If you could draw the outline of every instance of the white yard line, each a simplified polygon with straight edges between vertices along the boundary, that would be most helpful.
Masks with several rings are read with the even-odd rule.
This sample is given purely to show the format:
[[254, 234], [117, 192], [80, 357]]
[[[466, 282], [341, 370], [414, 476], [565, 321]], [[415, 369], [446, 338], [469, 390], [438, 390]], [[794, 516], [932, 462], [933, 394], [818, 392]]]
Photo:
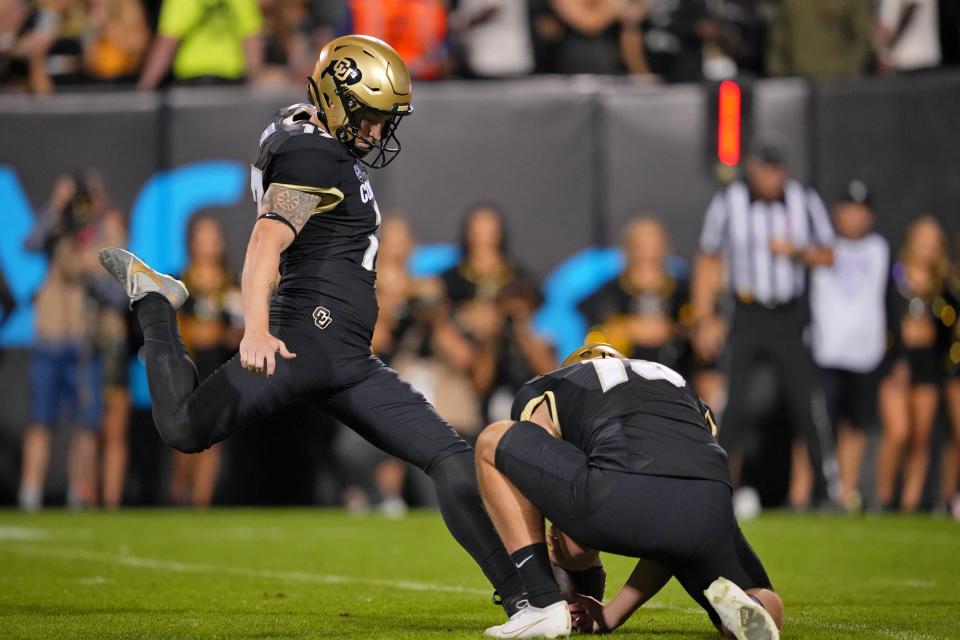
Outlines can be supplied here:
[[0, 541], [18, 541], [25, 542], [45, 540], [49, 539], [50, 535], [47, 530], [35, 528], [15, 526], [0, 526]]
[[[935, 636], [907, 631], [900, 631], [888, 629], [874, 625], [862, 623], [858, 624], [846, 624], [828, 623], [806, 619], [799, 623], [803, 626], [819, 629], [826, 629], [846, 633], [867, 634], [875, 634], [896, 640], [944, 640], [943, 636]], [[791, 627], [796, 625], [791, 625], [788, 620], [787, 626]]]
[[21, 545], [13, 548], [18, 554], [26, 555], [50, 557], [180, 573], [198, 573], [223, 576], [235, 576], [272, 579], [321, 584], [354, 584], [422, 592], [454, 593], [489, 596], [491, 591], [461, 586], [426, 583], [413, 581], [381, 579], [290, 571], [266, 570], [195, 563], [141, 557], [123, 554], [113, 554], [77, 548], [56, 547], [44, 544], [42, 545]]

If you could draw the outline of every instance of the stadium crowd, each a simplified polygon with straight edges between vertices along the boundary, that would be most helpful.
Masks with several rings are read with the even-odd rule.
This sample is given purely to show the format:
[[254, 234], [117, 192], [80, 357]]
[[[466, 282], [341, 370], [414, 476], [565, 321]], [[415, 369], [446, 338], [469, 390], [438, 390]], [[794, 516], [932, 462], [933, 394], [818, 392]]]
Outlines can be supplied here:
[[[782, 503], [798, 510], [826, 506], [850, 510], [960, 510], [960, 236], [954, 248], [936, 219], [920, 215], [894, 248], [874, 231], [870, 188], [854, 176], [841, 194], [820, 194], [789, 179], [783, 145], [771, 140], [752, 149], [745, 175], [706, 204], [699, 256], [675, 256], [667, 230], [654, 213], [641, 213], [622, 229], [623, 271], [578, 303], [589, 341], [607, 341], [630, 357], [661, 362], [684, 375], [721, 419], [728, 407], [738, 428], [721, 430], [741, 486], [739, 503]], [[394, 43], [418, 80], [505, 78], [542, 74], [603, 74], [670, 83], [741, 77], [805, 76], [818, 78], [918, 73], [960, 63], [960, 4], [947, 0], [528, 0], [39, 0], [0, 0], [0, 86], [5, 93], [243, 84], [301, 86], [319, 48], [337, 34], [363, 31]], [[132, 406], [128, 364], [144, 342], [122, 293], [100, 269], [95, 256], [100, 247], [125, 244], [125, 215], [111, 206], [105, 177], [91, 170], [58, 179], [27, 243], [51, 265], [35, 301], [38, 312], [30, 371], [31, 421], [24, 429], [18, 502], [28, 512], [42, 507], [54, 429], [65, 413], [76, 428], [70, 447], [67, 503], [78, 508], [161, 501], [203, 507], [226, 500], [217, 483], [225, 476], [237, 477], [268, 454], [263, 441], [226, 443], [197, 456], [176, 454], [161, 490], [130, 492], [132, 475], [142, 486], [161, 448], [146, 411]], [[514, 393], [527, 379], [555, 368], [561, 356], [537, 330], [540, 284], [512, 247], [507, 231], [510, 213], [487, 201], [464, 211], [456, 264], [428, 276], [410, 269], [417, 242], [402, 213], [385, 217], [377, 268], [380, 313], [373, 342], [374, 352], [423, 393], [459, 432], [473, 441], [487, 423], [507, 417]], [[226, 260], [226, 239], [215, 215], [201, 214], [191, 220], [185, 239], [189, 260], [181, 275], [192, 295], [178, 316], [184, 340], [203, 377], [234, 355], [243, 332], [237, 277]], [[400, 516], [409, 502], [431, 503], [421, 477], [324, 416], [297, 419], [329, 464], [313, 500]], [[815, 216], [804, 224], [740, 234], [738, 224], [757, 206], [792, 217], [798, 197]], [[14, 302], [0, 272], [0, 323]], [[784, 491], [769, 490], [771, 474], [787, 477]]]
[[850, 77], [865, 74], [915, 73], [960, 63], [960, 7], [949, 0], [592, 0], [81, 0], [0, 0], [0, 88], [37, 93], [110, 87], [152, 90], [170, 83], [180, 86], [250, 83], [259, 86], [293, 83], [299, 86], [312, 69], [314, 52], [338, 34], [358, 32], [377, 36], [394, 44], [418, 81], [452, 78], [506, 78], [539, 74], [627, 74], [642, 81], [686, 82], [734, 77]]

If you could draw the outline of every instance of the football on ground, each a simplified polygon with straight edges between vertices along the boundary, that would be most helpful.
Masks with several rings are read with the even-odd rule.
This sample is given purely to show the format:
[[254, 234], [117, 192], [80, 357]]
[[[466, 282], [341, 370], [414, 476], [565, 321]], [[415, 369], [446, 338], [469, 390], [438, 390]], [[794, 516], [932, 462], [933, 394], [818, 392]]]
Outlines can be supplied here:
[[[339, 511], [270, 509], [193, 512], [158, 510], [79, 514], [51, 511], [29, 516], [11, 511], [0, 512], [0, 639], [327, 638], [481, 638], [484, 628], [504, 621], [502, 610], [490, 604], [491, 591], [474, 565], [449, 536], [437, 513], [417, 512], [402, 520], [351, 517]], [[875, 516], [861, 517], [767, 514], [743, 527], [787, 605], [783, 638], [927, 640], [956, 638], [960, 604], [956, 591], [960, 570], [960, 524], [927, 516]], [[704, 612], [673, 581], [613, 636], [626, 639], [702, 640], [718, 637]], [[633, 568], [631, 560], [605, 555], [609, 598]]]

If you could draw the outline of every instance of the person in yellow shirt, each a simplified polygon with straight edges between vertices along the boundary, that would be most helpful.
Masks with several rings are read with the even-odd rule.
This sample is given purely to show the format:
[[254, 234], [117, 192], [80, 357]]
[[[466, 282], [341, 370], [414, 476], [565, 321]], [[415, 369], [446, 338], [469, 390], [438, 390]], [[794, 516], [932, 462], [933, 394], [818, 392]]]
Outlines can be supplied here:
[[244, 78], [255, 76], [262, 63], [262, 47], [259, 34], [263, 18], [255, 0], [165, 0], [161, 8], [157, 37], [152, 47], [138, 85], [140, 90], [154, 90], [172, 66], [175, 81], [187, 84], [226, 84], [243, 82]]

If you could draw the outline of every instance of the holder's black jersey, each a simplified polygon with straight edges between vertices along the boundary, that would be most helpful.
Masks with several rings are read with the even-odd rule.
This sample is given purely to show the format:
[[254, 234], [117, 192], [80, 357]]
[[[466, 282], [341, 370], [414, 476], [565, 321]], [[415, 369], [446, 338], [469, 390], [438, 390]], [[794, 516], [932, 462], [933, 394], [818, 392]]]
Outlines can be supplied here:
[[377, 232], [381, 219], [366, 168], [333, 137], [305, 118], [293, 122], [290, 114], [309, 109], [309, 105], [292, 105], [281, 110], [273, 116], [260, 137], [260, 151], [251, 169], [251, 186], [258, 209], [263, 195], [271, 184], [278, 183], [322, 196], [317, 214], [313, 215], [281, 257], [280, 273], [342, 272], [352, 265], [374, 271], [378, 245]]
[[602, 358], [572, 364], [528, 381], [516, 395], [511, 413], [514, 420], [528, 420], [534, 409], [542, 402], [546, 402], [552, 419], [564, 439], [587, 453], [593, 465], [614, 470], [649, 475], [710, 479], [731, 484], [726, 454], [716, 441], [716, 427], [707, 407], [686, 385], [686, 381], [674, 371], [658, 363], [641, 360]]

